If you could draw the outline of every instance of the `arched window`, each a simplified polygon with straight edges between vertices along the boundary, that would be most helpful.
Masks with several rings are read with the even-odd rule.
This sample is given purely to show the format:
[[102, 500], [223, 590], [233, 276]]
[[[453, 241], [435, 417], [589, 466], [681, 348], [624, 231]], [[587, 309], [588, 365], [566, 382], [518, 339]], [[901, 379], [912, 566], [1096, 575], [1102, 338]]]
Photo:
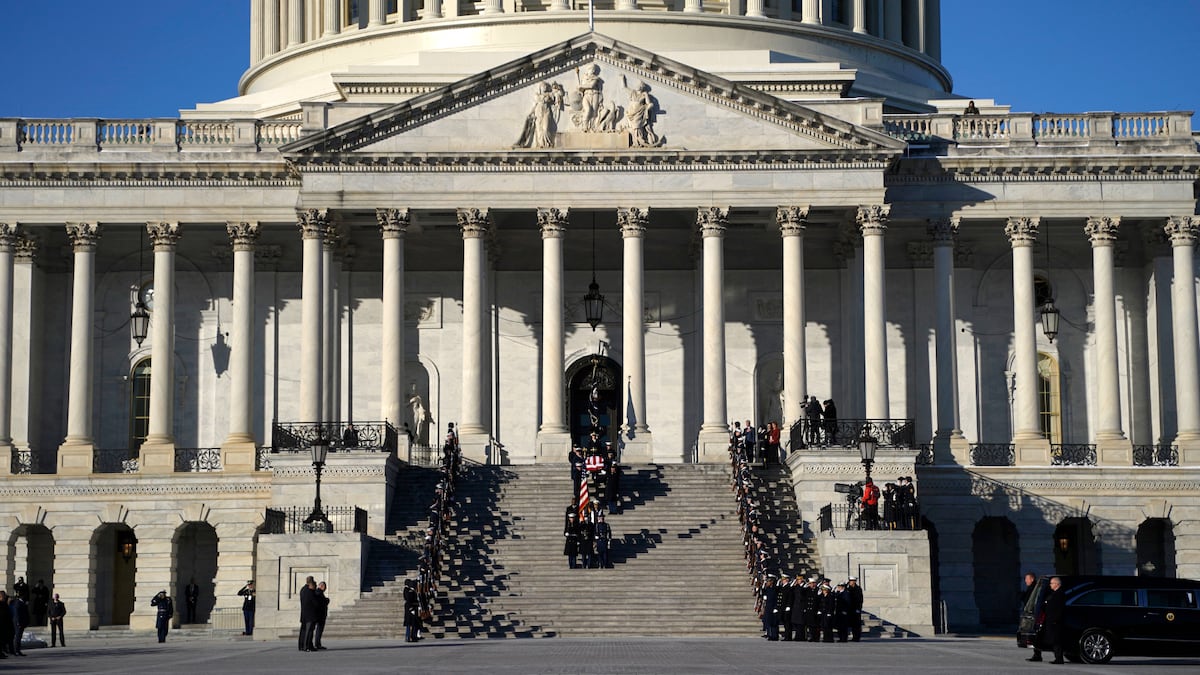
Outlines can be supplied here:
[[1062, 443], [1061, 428], [1061, 404], [1060, 373], [1057, 361], [1047, 353], [1038, 353], [1038, 393], [1040, 428], [1052, 444]]
[[134, 450], [139, 449], [148, 436], [150, 408], [150, 394], [151, 360], [147, 358], [139, 362], [134, 366], [131, 377], [130, 432], [131, 441], [129, 446]]

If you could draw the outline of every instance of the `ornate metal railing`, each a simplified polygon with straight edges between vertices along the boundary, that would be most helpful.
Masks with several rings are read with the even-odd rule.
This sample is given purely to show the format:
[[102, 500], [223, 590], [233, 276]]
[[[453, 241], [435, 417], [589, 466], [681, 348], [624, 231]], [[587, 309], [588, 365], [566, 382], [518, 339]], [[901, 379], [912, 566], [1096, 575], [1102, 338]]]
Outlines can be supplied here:
[[1165, 444], [1163, 445], [1133, 445], [1133, 466], [1179, 466], [1178, 446]]
[[836, 420], [818, 420], [810, 423], [806, 418], [793, 423], [791, 430], [792, 447], [836, 447], [849, 448], [856, 447], [858, 439], [864, 432], [874, 437], [879, 447], [911, 448], [915, 446], [915, 422], [911, 419], [866, 419], [840, 418]]
[[272, 467], [270, 454], [273, 452], [273, 448], [264, 446], [257, 449], [256, 456], [256, 470], [261, 471], [271, 471]]
[[10, 470], [13, 475], [25, 475], [34, 473], [34, 457], [31, 449], [14, 449], [12, 452]]
[[432, 446], [426, 445], [411, 444], [409, 447], [409, 462], [411, 465], [424, 467], [433, 467], [438, 466], [440, 460], [439, 453], [439, 449]]
[[917, 446], [918, 452], [914, 460], [916, 465], [933, 465], [935, 462], [934, 447], [932, 443], [925, 444], [920, 444]]
[[973, 466], [1010, 466], [1015, 465], [1015, 445], [1011, 444], [983, 443], [978, 443], [970, 445], [970, 461]]
[[93, 473], [137, 473], [139, 466], [139, 451], [129, 449], [98, 449], [93, 449]]
[[877, 519], [873, 522], [868, 519], [857, 504], [849, 501], [828, 504], [820, 509], [818, 518], [820, 531], [835, 530], [856, 530], [907, 531], [924, 529], [919, 506], [901, 509], [899, 505], [886, 509], [882, 498], [877, 507]]
[[1096, 446], [1092, 444], [1051, 444], [1051, 464], [1055, 466], [1095, 466], [1097, 462]]
[[273, 452], [307, 452], [315, 442], [322, 441], [328, 444], [330, 452], [347, 451], [383, 451], [394, 452], [397, 447], [397, 429], [387, 422], [323, 422], [319, 423], [307, 422], [277, 422], [272, 425], [272, 442]]
[[222, 467], [220, 448], [175, 448], [175, 472], [203, 472], [220, 471]]
[[[312, 506], [292, 506], [288, 507], [267, 507], [263, 531], [266, 534], [291, 534], [322, 531], [321, 527], [314, 528], [312, 524], [304, 522], [312, 512]], [[323, 532], [354, 532], [367, 533], [368, 515], [367, 511], [356, 506], [324, 506], [323, 510], [330, 524]]]

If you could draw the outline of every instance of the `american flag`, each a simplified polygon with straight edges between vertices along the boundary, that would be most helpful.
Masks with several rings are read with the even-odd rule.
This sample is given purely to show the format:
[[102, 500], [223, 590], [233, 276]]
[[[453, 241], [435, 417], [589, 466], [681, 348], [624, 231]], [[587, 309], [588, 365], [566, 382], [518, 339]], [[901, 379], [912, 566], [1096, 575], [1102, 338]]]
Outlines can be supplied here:
[[578, 506], [579, 519], [581, 523], [585, 517], [586, 509], [590, 501], [588, 483], [585, 475], [580, 483]]

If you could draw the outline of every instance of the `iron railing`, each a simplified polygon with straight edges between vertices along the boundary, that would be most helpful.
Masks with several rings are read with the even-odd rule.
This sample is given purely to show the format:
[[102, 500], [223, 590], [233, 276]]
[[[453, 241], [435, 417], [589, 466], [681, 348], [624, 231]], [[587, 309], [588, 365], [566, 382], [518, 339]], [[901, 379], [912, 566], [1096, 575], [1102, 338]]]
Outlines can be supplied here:
[[1166, 466], [1179, 466], [1178, 446], [1174, 445], [1165, 444], [1161, 445], [1133, 445], [1133, 465], [1142, 467], [1153, 466], [1157, 467]]
[[256, 471], [271, 471], [272, 467], [270, 454], [273, 452], [273, 448], [265, 446], [257, 449], [256, 454]]
[[275, 422], [272, 426], [272, 442], [273, 452], [307, 452], [311, 445], [319, 441], [328, 444], [330, 452], [347, 451], [382, 451], [395, 452], [397, 445], [397, 429], [388, 422], [369, 421], [365, 422]]
[[859, 437], [865, 433], [875, 438], [878, 447], [911, 448], [915, 446], [915, 421], [911, 419], [865, 419], [841, 418], [832, 420], [820, 419], [811, 421], [806, 418], [793, 423], [791, 429], [791, 450], [804, 447], [836, 447], [849, 448], [856, 447]]
[[1095, 466], [1097, 462], [1096, 446], [1092, 444], [1051, 444], [1051, 465], [1056, 466]]
[[135, 449], [105, 449], [95, 448], [93, 452], [93, 473], [105, 473], [109, 474], [122, 473], [136, 473], [139, 469], [139, 451]]
[[976, 443], [971, 445], [969, 453], [971, 465], [976, 466], [1015, 466], [1015, 445], [1000, 443]]
[[910, 531], [924, 529], [919, 507], [904, 508], [899, 505], [887, 507], [881, 498], [878, 508], [878, 517], [872, 522], [860, 509], [859, 505], [855, 502], [830, 503], [820, 509], [819, 513], [820, 531], [832, 531], [838, 529], [847, 530]]
[[16, 475], [25, 475], [34, 473], [34, 457], [31, 449], [13, 449], [11, 456], [10, 473]]
[[933, 465], [935, 462], [934, 447], [932, 443], [928, 443], [926, 444], [920, 444], [917, 446], [918, 452], [915, 457], [914, 462], [918, 465]]
[[312, 511], [312, 506], [292, 506], [288, 507], [267, 507], [265, 514], [265, 520], [263, 530], [264, 534], [289, 534], [319, 532], [338, 533], [352, 532], [365, 534], [367, 530], [368, 516], [367, 511], [356, 506], [325, 506], [323, 510], [328, 520], [328, 524], [317, 522], [311, 523], [305, 522]]
[[209, 472], [222, 470], [221, 448], [177, 448], [175, 450], [175, 472]]
[[426, 467], [430, 468], [439, 466], [439, 462], [441, 461], [439, 449], [433, 446], [413, 444], [409, 446], [409, 464], [415, 466]]

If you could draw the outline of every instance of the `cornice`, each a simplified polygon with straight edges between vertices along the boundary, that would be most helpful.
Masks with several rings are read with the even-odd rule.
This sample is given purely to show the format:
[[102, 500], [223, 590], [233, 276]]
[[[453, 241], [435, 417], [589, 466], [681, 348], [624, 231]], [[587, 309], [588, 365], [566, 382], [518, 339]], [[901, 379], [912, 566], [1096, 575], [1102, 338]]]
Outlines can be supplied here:
[[1200, 155], [1082, 156], [1001, 156], [984, 157], [942, 157], [902, 159], [895, 162], [884, 176], [887, 185], [940, 183], [1049, 182], [1077, 181], [1082, 178], [1112, 181], [1158, 181], [1165, 180], [1194, 181], [1200, 178]]
[[92, 497], [110, 495], [121, 497], [141, 495], [160, 497], [181, 496], [193, 497], [197, 495], [263, 497], [271, 494], [270, 472], [258, 479], [237, 479], [221, 476], [216, 481], [210, 478], [200, 481], [116, 479], [106, 480], [91, 477], [86, 481], [67, 479], [29, 481], [25, 480], [8, 480], [0, 483], [0, 500], [15, 499], [26, 499], [32, 497]]
[[891, 156], [872, 153], [806, 151], [738, 152], [667, 151], [630, 153], [583, 153], [509, 151], [430, 154], [426, 153], [382, 154], [352, 153], [334, 156], [309, 157], [298, 163], [289, 162], [296, 175], [323, 173], [446, 172], [451, 173], [526, 172], [662, 171], [675, 172], [748, 170], [886, 170], [891, 160]]
[[289, 167], [280, 157], [274, 161], [258, 163], [198, 162], [193, 160], [179, 161], [159, 161], [142, 163], [112, 162], [67, 163], [58, 161], [48, 162], [0, 162], [0, 187], [201, 187], [283, 187], [298, 186], [299, 182], [289, 174]]

